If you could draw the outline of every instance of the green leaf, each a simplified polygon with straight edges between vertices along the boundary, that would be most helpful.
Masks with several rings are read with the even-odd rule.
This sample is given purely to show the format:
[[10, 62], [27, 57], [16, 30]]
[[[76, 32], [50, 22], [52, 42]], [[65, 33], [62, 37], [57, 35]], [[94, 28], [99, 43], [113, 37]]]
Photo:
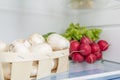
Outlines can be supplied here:
[[83, 36], [87, 36], [93, 40], [95, 41], [99, 39], [100, 33], [103, 31], [101, 29], [95, 28], [89, 29], [85, 26], [80, 26], [80, 24], [79, 23], [75, 24], [74, 23], [70, 23], [69, 27], [66, 29], [65, 33], [63, 33], [63, 36], [69, 40], [73, 40], [71, 39], [78, 40], [79, 41], [82, 37]]
[[48, 37], [50, 35], [54, 33], [57, 33], [55, 32], [50, 32], [48, 33], [43, 35], [43, 36], [45, 39], [45, 41]]

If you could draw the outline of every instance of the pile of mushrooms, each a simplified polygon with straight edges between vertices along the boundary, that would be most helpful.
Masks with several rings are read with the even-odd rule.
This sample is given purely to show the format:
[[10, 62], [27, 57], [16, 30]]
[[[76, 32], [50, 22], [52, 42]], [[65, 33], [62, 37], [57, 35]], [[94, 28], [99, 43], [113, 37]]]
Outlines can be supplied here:
[[[51, 52], [64, 49], [68, 49], [69, 47], [69, 41], [60, 35], [55, 33], [48, 36], [46, 41], [45, 38], [41, 35], [39, 33], [35, 33], [35, 34], [30, 35], [28, 39], [27, 40], [21, 39], [16, 40], [14, 41], [8, 45], [5, 43], [1, 41], [0, 42], [0, 52], [9, 52], [22, 53], [20, 54], [25, 53], [27, 54], [32, 53], [37, 54], [39, 53], [40, 55], [43, 54], [47, 55], [52, 54], [50, 55], [54, 54]], [[10, 79], [11, 77], [11, 68], [12, 64], [10, 63], [3, 63], [3, 69], [4, 69], [3, 71], [6, 79]], [[33, 77], [37, 75], [38, 66], [38, 62], [36, 61], [34, 61], [33, 64], [33, 68], [30, 76]], [[58, 64], [56, 59], [52, 60], [54, 61], [51, 61], [52, 67], [51, 65], [51, 70], [56, 68]]]

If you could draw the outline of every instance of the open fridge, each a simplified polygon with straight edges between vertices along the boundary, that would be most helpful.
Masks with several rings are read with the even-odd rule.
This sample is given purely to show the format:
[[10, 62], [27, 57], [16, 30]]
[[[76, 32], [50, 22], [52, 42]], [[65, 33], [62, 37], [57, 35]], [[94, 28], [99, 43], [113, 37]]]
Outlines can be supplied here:
[[55, 74], [39, 79], [40, 80], [120, 80], [120, 50], [119, 52], [120, 48], [119, 46], [120, 42], [120, 15], [120, 1], [118, 0], [4, 0], [6, 1], [0, 0], [0, 39], [8, 43], [12, 42], [13, 40], [20, 39], [26, 39], [30, 34], [37, 33], [44, 34], [50, 32], [56, 32], [60, 34], [63, 33], [70, 23], [78, 23], [83, 26], [87, 26], [89, 28], [99, 28], [103, 30], [102, 34], [100, 36], [101, 39], [103, 39], [107, 40], [110, 44], [109, 50], [108, 50], [104, 52], [103, 61], [105, 62], [97, 61], [96, 63], [90, 64], [84, 63], [86, 62], [80, 63], [74, 63], [74, 62], [70, 60], [69, 63], [69, 70], [61, 73]]

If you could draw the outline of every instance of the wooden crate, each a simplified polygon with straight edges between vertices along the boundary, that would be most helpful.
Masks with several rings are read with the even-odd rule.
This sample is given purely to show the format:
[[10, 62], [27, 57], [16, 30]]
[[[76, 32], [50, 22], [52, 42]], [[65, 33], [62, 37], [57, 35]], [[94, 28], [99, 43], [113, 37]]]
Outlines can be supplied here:
[[34, 61], [38, 61], [38, 69], [36, 77], [33, 78], [38, 79], [51, 75], [52, 73], [53, 75], [51, 68], [51, 64], [52, 66], [51, 62], [53, 59], [57, 59], [58, 61], [58, 65], [56, 69], [56, 71], [54, 71], [54, 74], [57, 73], [68, 71], [69, 67], [69, 61], [68, 57], [69, 53], [69, 49], [64, 49], [66, 50], [54, 51], [52, 55], [40, 55], [40, 53], [36, 54], [32, 53], [26, 54], [15, 53], [7, 52], [8, 53], [3, 52], [5, 53], [1, 52], [0, 55], [0, 80], [7, 80], [4, 77], [3, 71], [4, 72], [2, 65], [4, 63], [11, 63], [12, 67], [11, 68], [11, 79], [9, 80], [31, 80], [30, 74], [32, 70], [32, 65]]

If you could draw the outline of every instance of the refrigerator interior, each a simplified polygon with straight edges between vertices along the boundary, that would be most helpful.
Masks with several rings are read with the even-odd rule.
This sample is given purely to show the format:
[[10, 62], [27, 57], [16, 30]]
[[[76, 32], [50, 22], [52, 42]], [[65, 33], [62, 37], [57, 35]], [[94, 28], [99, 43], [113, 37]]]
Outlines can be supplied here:
[[[119, 6], [120, 2], [119, 0], [109, 0], [109, 4], [106, 6], [102, 3], [104, 7], [101, 8], [101, 7], [90, 9], [78, 9], [78, 10], [70, 8], [68, 5], [70, 0], [64, 1], [66, 0], [0, 0], [0, 40], [4, 41], [8, 43], [12, 42], [13, 40], [20, 39], [26, 39], [30, 34], [37, 33], [44, 34], [50, 32], [54, 32], [61, 33], [65, 31], [65, 30], [71, 22], [76, 23], [80, 23], [80, 25], [84, 25], [88, 27], [95, 27], [103, 29], [103, 33], [101, 35], [101, 39], [109, 40], [107, 41], [110, 43], [110, 47], [109, 50], [104, 53], [104, 59], [107, 60], [115, 62], [120, 63], [120, 57], [119, 59], [120, 53], [119, 55], [120, 51], [120, 42], [119, 44], [120, 38], [119, 36], [120, 32], [120, 4]], [[95, 6], [100, 5], [97, 1], [98, 0], [94, 0], [96, 4], [97, 5]], [[118, 67], [117, 70], [120, 70]], [[70, 63], [71, 65], [73, 64], [71, 63]], [[103, 1], [105, 0], [101, 0]]]
[[[119, 26], [120, 21], [120, 17], [119, 12], [120, 14], [119, 5], [120, 1], [118, 0], [94, 0], [97, 8], [89, 9], [73, 9], [68, 6], [70, 1], [71, 0], [58, 0], [60, 1], [52, 0], [53, 1], [47, 0], [5, 0], [7, 1], [0, 0], [0, 27], [1, 25], [0, 34], [0, 39], [6, 41], [6, 42], [10, 42], [16, 39], [25, 38], [29, 36], [30, 34], [38, 32], [38, 33], [43, 34], [49, 32], [55, 32], [62, 33], [68, 26], [71, 22], [78, 23], [82, 24], [81, 25], [89, 26], [93, 26], [97, 27], [100, 26], [109, 27], [109, 26], [116, 27], [113, 25], [117, 25]], [[108, 1], [109, 2], [109, 6], [108, 3], [105, 7], [104, 1]], [[99, 5], [101, 5], [102, 6], [100, 8]], [[103, 4], [104, 7], [102, 7]]]

